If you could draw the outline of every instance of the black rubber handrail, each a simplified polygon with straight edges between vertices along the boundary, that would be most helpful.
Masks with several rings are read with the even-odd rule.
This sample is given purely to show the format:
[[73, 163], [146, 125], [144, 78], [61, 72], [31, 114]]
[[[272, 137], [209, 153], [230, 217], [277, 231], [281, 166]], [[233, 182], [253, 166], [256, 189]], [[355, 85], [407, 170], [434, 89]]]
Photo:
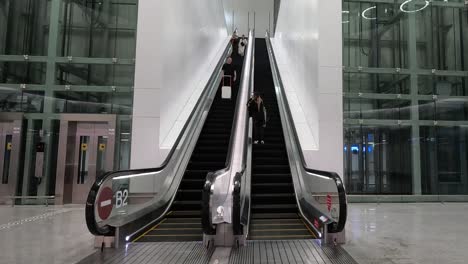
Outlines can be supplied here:
[[211, 219], [210, 200], [211, 190], [213, 182], [214, 182], [215, 174], [214, 172], [209, 172], [207, 176], [206, 181], [203, 188], [202, 195], [202, 204], [201, 217], [203, 233], [209, 235], [214, 235], [216, 234], [216, 230], [211, 223]]
[[[339, 220], [337, 224], [333, 224], [328, 226], [328, 232], [333, 233], [341, 232], [344, 228], [346, 223], [347, 215], [347, 204], [346, 193], [344, 185], [342, 180], [340, 176], [335, 172], [324, 171], [308, 168], [304, 156], [303, 152], [298, 150], [301, 161], [301, 164], [304, 170], [309, 173], [318, 175], [329, 178], [335, 181], [337, 187], [339, 198]], [[293, 120], [290, 108], [287, 100], [285, 96], [286, 95], [281, 77], [278, 66], [275, 54], [272, 47], [268, 32], [267, 35], [266, 40], [271, 49], [271, 53], [275, 67], [276, 72], [278, 77], [279, 85], [282, 94], [288, 120]], [[297, 132], [296, 128], [293, 124], [291, 127], [294, 140], [300, 150], [302, 150], [301, 144]]]
[[235, 177], [234, 180], [233, 201], [232, 217], [233, 231], [234, 235], [241, 235], [243, 234], [243, 230], [241, 220], [241, 199], [240, 195], [241, 189], [241, 185], [242, 177], [243, 173], [238, 172]]
[[[130, 170], [124, 170], [107, 173], [95, 181], [88, 195], [85, 210], [86, 222], [88, 229], [93, 235], [110, 236], [114, 235], [116, 227], [108, 226], [99, 227], [95, 220], [95, 205], [98, 193], [101, 187], [108, 179], [126, 175], [148, 173], [154, 173], [162, 171], [166, 168], [173, 156], [190, 123], [193, 117], [200, 107], [203, 100], [205, 99], [204, 96], [211, 84], [218, 75], [214, 72], [210, 77], [209, 81], [201, 95], [178, 136], [171, 149], [161, 166], [155, 168], [151, 168]], [[220, 59], [216, 68], [217, 70], [220, 64], [225, 62], [225, 55], [231, 46], [230, 42], [223, 51], [223, 55]]]

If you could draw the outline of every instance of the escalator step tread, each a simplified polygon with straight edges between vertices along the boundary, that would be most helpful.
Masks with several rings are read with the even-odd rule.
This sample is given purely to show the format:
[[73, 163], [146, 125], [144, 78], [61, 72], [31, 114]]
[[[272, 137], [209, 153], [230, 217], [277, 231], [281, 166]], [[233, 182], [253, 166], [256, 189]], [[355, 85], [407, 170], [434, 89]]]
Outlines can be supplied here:
[[252, 213], [252, 219], [291, 219], [298, 218], [298, 217], [297, 213]]
[[274, 173], [269, 174], [271, 173], [264, 174], [260, 173], [259, 173], [257, 174], [256, 174], [252, 177], [273, 177], [271, 178], [278, 177], [287, 177], [291, 178], [291, 174], [287, 173], [280, 173], [282, 174]]
[[252, 194], [252, 198], [266, 197], [277, 198], [283, 198], [287, 197], [287, 198], [291, 197], [295, 197], [294, 193], [254, 193], [256, 194]]
[[252, 187], [272, 187], [279, 186], [279, 187], [287, 185], [292, 185], [292, 183], [291, 182], [285, 183], [275, 183], [269, 182], [267, 183], [256, 183], [252, 184]]
[[[182, 211], [178, 210], [180, 211], [172, 211], [170, 214], [166, 215], [166, 218], [171, 219], [179, 218], [185, 220], [190, 219], [201, 219], [201, 213], [200, 211], [186, 210]], [[198, 220], [200, 221], [202, 220]]]
[[278, 209], [286, 209], [293, 208], [291, 209], [297, 208], [297, 206], [294, 202], [294, 204], [256, 204], [252, 206], [252, 209], [273, 209], [271, 210]]

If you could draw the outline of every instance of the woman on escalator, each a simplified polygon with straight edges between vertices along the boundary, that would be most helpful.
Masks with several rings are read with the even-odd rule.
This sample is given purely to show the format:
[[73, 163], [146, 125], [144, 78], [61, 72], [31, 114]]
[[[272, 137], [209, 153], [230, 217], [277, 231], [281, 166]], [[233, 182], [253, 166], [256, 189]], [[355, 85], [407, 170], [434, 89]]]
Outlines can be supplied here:
[[254, 144], [259, 144], [257, 143], [265, 144], [264, 139], [264, 130], [266, 126], [267, 118], [267, 113], [264, 104], [263, 100], [258, 92], [255, 92], [253, 96], [249, 100], [247, 105], [248, 107], [249, 116], [253, 118], [254, 130]]

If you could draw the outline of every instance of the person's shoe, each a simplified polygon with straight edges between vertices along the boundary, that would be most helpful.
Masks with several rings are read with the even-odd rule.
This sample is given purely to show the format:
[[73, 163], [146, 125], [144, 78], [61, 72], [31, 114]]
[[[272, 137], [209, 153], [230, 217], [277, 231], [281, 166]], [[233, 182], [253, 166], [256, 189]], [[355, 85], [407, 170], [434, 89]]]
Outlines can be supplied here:
[[262, 139], [261, 144], [265, 144], [265, 143]]
[[255, 139], [254, 144], [258, 144], [258, 142], [260, 141], [256, 140]]

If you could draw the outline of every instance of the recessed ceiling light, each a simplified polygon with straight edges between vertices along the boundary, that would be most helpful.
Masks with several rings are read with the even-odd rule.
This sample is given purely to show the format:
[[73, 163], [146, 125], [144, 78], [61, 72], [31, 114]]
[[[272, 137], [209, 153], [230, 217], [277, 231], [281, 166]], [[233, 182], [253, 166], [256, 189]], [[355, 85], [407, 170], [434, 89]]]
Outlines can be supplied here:
[[[350, 12], [348, 11], [350, 10], [346, 10], [342, 11], [342, 14], [348, 14], [348, 16]], [[346, 21], [342, 21], [342, 23], [347, 23], [351, 22], [348, 20]]]
[[404, 8], [407, 5], [413, 1], [414, 0], [407, 0], [401, 4], [400, 9], [402, 12], [409, 13], [415, 13], [421, 11], [426, 8], [430, 5], [430, 1], [426, 0], [425, 1], [425, 5], [421, 8], [414, 10], [408, 10]]
[[370, 7], [366, 9], [362, 12], [362, 17], [365, 19], [371, 20], [375, 20], [378, 18], [376, 17], [370, 17], [366, 16], [366, 13], [372, 10], [377, 8], [377, 6], [374, 6]]

